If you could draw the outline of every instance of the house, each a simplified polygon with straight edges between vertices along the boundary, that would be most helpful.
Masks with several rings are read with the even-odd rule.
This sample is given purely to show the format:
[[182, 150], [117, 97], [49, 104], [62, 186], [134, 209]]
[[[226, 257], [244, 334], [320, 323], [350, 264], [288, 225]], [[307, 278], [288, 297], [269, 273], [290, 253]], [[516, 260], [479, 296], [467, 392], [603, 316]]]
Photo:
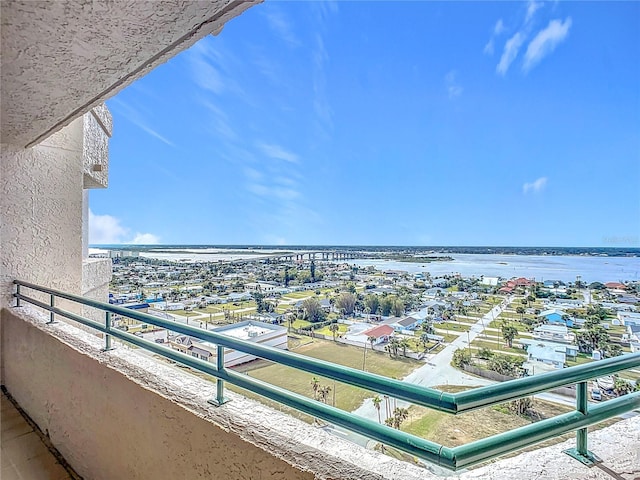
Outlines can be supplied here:
[[617, 317], [622, 325], [636, 324], [640, 324], [640, 312], [632, 312], [620, 311], [617, 313]]
[[167, 311], [184, 310], [185, 308], [185, 304], [181, 302], [166, 302], [164, 303], [156, 303], [153, 308], [163, 311]]
[[329, 299], [324, 298], [320, 300], [320, 305], [324, 312], [328, 313], [332, 311], [332, 305]]
[[632, 323], [626, 325], [629, 338], [630, 342], [639, 342], [640, 340], [640, 324], [630, 324]]
[[268, 293], [272, 293], [276, 290], [277, 286], [273, 284], [264, 282], [251, 282], [244, 285], [248, 291], [255, 292]]
[[366, 335], [367, 339], [371, 338], [376, 339], [373, 341], [373, 345], [377, 345], [388, 341], [391, 336], [395, 331], [393, 327], [389, 325], [381, 325], [374, 328], [364, 331], [361, 335]]
[[533, 335], [533, 339], [562, 343], [573, 344], [575, 340], [575, 334], [568, 332], [568, 328], [564, 325], [549, 325], [545, 324], [534, 328]]
[[[216, 328], [211, 331], [232, 337], [282, 349], [288, 349], [287, 328], [254, 320], [249, 320], [234, 324]], [[217, 362], [217, 345], [185, 335], [180, 335], [169, 340], [169, 345], [174, 349], [199, 359], [213, 363]], [[231, 367], [254, 360], [255, 356], [229, 348], [224, 348], [224, 367]]]
[[565, 325], [568, 327], [573, 327], [573, 320], [566, 313], [561, 310], [555, 309], [549, 309], [541, 312], [537, 317], [548, 324], [558, 324]]
[[566, 356], [564, 352], [559, 351], [553, 347], [535, 344], [528, 347], [527, 352], [527, 362], [531, 363], [535, 362], [542, 363], [553, 366], [556, 369], [563, 369], [566, 362]]
[[262, 313], [255, 313], [245, 316], [246, 319], [251, 320], [258, 321], [266, 323], [275, 324], [279, 324], [284, 321], [285, 315], [280, 313], [270, 312], [264, 312]]
[[568, 344], [557, 343], [549, 341], [522, 338], [515, 341], [527, 351], [532, 345], [534, 345], [552, 348], [559, 352], [564, 353], [566, 357], [573, 358], [577, 356], [578, 352], [578, 348], [576, 345]]
[[607, 282], [606, 284], [605, 282], [605, 286], [608, 290], [625, 291], [627, 286], [619, 282]]
[[414, 330], [424, 321], [419, 319], [412, 316], [408, 316], [396, 322], [392, 325], [394, 329], [399, 331], [410, 330]]

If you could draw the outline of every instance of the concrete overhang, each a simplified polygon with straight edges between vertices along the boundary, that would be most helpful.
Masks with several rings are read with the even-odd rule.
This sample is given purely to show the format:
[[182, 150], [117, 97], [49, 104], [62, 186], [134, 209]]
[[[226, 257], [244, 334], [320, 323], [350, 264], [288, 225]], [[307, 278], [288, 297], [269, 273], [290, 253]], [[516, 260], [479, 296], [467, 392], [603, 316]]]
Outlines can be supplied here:
[[45, 1], [31, 0], [1, 1], [1, 142], [23, 147], [33, 146], [159, 65], [207, 35], [219, 33], [226, 22], [262, 0], [212, 0], [208, 1], [158, 0], [116, 0], [112, 1], [72, 0]]

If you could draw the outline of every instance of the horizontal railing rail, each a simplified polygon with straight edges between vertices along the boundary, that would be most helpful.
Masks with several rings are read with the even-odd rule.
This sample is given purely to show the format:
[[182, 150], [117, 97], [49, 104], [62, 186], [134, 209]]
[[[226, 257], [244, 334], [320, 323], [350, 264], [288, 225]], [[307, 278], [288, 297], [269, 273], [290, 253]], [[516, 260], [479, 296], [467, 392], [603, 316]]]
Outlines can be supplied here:
[[[225, 402], [223, 391], [225, 381], [318, 418], [358, 433], [428, 461], [453, 470], [479, 463], [577, 429], [577, 450], [568, 453], [586, 463], [596, 458], [587, 450], [586, 427], [640, 407], [640, 392], [636, 392], [594, 405], [587, 405], [587, 380], [640, 366], [640, 353], [628, 354], [587, 364], [456, 393], [443, 392], [439, 390], [412, 384], [271, 347], [163, 319], [152, 315], [21, 281], [15, 279], [17, 306], [23, 301], [50, 311], [50, 324], [59, 315], [105, 333], [105, 350], [111, 349], [111, 336], [217, 378], [217, 395], [214, 403], [219, 405]], [[225, 347], [314, 374], [454, 415], [475, 409], [506, 402], [577, 382], [577, 407], [574, 411], [457, 447], [447, 447], [367, 419], [223, 367]], [[116, 314], [218, 345], [216, 365], [112, 327], [111, 314]], [[55, 306], [56, 297], [105, 311], [105, 323], [98, 322]], [[49, 303], [24, 295], [21, 286], [49, 295]]]

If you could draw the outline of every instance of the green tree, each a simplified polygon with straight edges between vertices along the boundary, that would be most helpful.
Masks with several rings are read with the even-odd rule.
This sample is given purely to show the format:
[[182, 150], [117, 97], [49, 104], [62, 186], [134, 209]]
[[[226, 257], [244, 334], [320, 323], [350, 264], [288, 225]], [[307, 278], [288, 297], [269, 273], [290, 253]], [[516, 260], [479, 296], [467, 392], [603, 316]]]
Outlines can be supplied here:
[[320, 388], [320, 384], [317, 378], [313, 377], [311, 381], [311, 385], [313, 393], [313, 396], [314, 400], [318, 400], [318, 393]]
[[477, 356], [477, 357], [481, 359], [488, 360], [492, 357], [494, 353], [491, 349], [484, 347], [478, 351]]
[[378, 415], [379, 423], [382, 423], [381, 418], [381, 405], [382, 401], [381, 396], [378, 395], [374, 396], [372, 400], [374, 407], [376, 410]]
[[628, 381], [616, 376], [614, 382], [614, 391], [616, 395], [621, 396], [625, 395], [634, 391], [634, 386]]
[[488, 368], [503, 375], [512, 376], [518, 376], [523, 361], [521, 357], [516, 357], [514, 356], [496, 353], [491, 358], [487, 363]]
[[385, 350], [390, 354], [390, 357], [397, 357], [400, 346], [400, 341], [397, 337], [393, 336], [389, 339], [389, 343], [385, 346]]
[[316, 281], [316, 269], [315, 262], [312, 258], [310, 265], [310, 278], [312, 283]]
[[597, 325], [585, 330], [578, 332], [576, 336], [578, 347], [581, 352], [587, 353], [591, 353], [595, 350], [602, 350], [609, 344], [610, 340], [609, 334], [607, 332], [601, 325]]
[[316, 297], [309, 297], [304, 300], [302, 304], [302, 309], [304, 313], [304, 318], [311, 322], [319, 322], [324, 320], [324, 312], [319, 301]]
[[405, 305], [403, 301], [399, 299], [395, 299], [393, 303], [392, 310], [392, 312], [394, 316], [399, 317], [403, 315], [405, 311]]
[[518, 330], [513, 326], [505, 323], [502, 327], [502, 334], [503, 338], [507, 343], [509, 348], [512, 348], [513, 341], [517, 334], [518, 334]]
[[265, 311], [265, 307], [264, 294], [263, 294], [259, 292], [256, 292], [251, 295], [256, 303], [256, 307], [257, 313], [261, 313]]
[[334, 342], [336, 341], [336, 333], [338, 332], [339, 328], [339, 326], [337, 322], [336, 323], [332, 323], [329, 327], [329, 329], [332, 333]]
[[517, 314], [518, 313], [520, 316], [522, 321], [524, 316], [525, 310], [526, 309], [522, 306], [519, 306], [515, 308]]
[[342, 292], [337, 298], [335, 303], [336, 307], [340, 310], [343, 315], [348, 316], [353, 314], [355, 309], [356, 301], [356, 297], [353, 293], [347, 292]]
[[364, 299], [364, 303], [370, 314], [371, 314], [375, 315], [379, 309], [380, 303], [378, 296], [374, 294], [368, 294]]
[[471, 353], [466, 349], [457, 349], [453, 354], [451, 363], [454, 367], [461, 368], [466, 365], [470, 365], [474, 362], [472, 360]]
[[410, 346], [408, 339], [404, 338], [403, 338], [399, 340], [399, 347], [402, 348], [403, 352], [403, 356], [406, 357], [407, 348]]
[[396, 407], [393, 412], [393, 414], [391, 418], [392, 420], [391, 426], [399, 430], [402, 424], [408, 417], [409, 413], [408, 409], [404, 408]]
[[381, 316], [389, 316], [392, 310], [394, 301], [392, 296], [384, 296], [380, 301]]

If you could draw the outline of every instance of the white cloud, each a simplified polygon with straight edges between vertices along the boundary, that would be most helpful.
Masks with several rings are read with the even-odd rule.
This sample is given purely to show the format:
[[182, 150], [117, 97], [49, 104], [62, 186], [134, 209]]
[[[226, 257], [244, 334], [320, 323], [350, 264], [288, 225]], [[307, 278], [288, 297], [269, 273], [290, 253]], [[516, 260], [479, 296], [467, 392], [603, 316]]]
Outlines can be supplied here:
[[530, 192], [537, 193], [542, 191], [546, 186], [548, 180], [547, 177], [541, 177], [530, 183], [523, 183], [523, 193], [526, 194]]
[[137, 244], [147, 245], [154, 244], [159, 244], [159, 237], [153, 234], [149, 233], [136, 233], [135, 237], [129, 242], [124, 243]]
[[522, 32], [518, 32], [512, 36], [505, 44], [504, 50], [499, 63], [496, 68], [496, 70], [499, 74], [504, 75], [506, 74], [511, 64], [515, 59], [517, 55], [519, 50], [523, 43], [525, 38], [524, 34]]
[[132, 236], [130, 230], [121, 224], [119, 219], [110, 215], [96, 215], [89, 209], [89, 244], [157, 244], [160, 240], [158, 236], [150, 233], [141, 233], [137, 232]]
[[532, 19], [535, 14], [535, 12], [543, 6], [544, 5], [540, 2], [536, 2], [535, 0], [530, 0], [527, 6], [527, 11], [525, 21], [525, 23], [529, 23]]
[[462, 87], [456, 79], [457, 73], [454, 69], [445, 75], [445, 85], [447, 89], [448, 95], [450, 99], [453, 99], [460, 96], [463, 91]]
[[555, 49], [560, 43], [566, 39], [573, 21], [568, 17], [564, 22], [557, 20], [550, 21], [547, 27], [540, 31], [529, 44], [526, 51], [524, 60], [523, 69], [526, 72], [532, 68]]
[[297, 46], [301, 43], [293, 32], [291, 23], [282, 12], [276, 9], [272, 4], [268, 5], [272, 8], [265, 13], [267, 20], [270, 28], [290, 46]]
[[483, 52], [488, 55], [492, 55], [494, 52], [494, 41], [495, 37], [500, 35], [505, 29], [505, 27], [502, 19], [499, 19], [496, 23], [493, 30], [491, 37], [485, 46]]
[[112, 108], [114, 107], [129, 121], [147, 133], [166, 144], [175, 148], [175, 144], [150, 127], [144, 120], [141, 113], [126, 103], [118, 99], [112, 99]]
[[272, 158], [277, 159], [283, 160], [292, 163], [298, 163], [299, 159], [297, 155], [293, 153], [288, 151], [276, 144], [271, 144], [259, 143], [258, 146], [263, 153], [267, 156]]

